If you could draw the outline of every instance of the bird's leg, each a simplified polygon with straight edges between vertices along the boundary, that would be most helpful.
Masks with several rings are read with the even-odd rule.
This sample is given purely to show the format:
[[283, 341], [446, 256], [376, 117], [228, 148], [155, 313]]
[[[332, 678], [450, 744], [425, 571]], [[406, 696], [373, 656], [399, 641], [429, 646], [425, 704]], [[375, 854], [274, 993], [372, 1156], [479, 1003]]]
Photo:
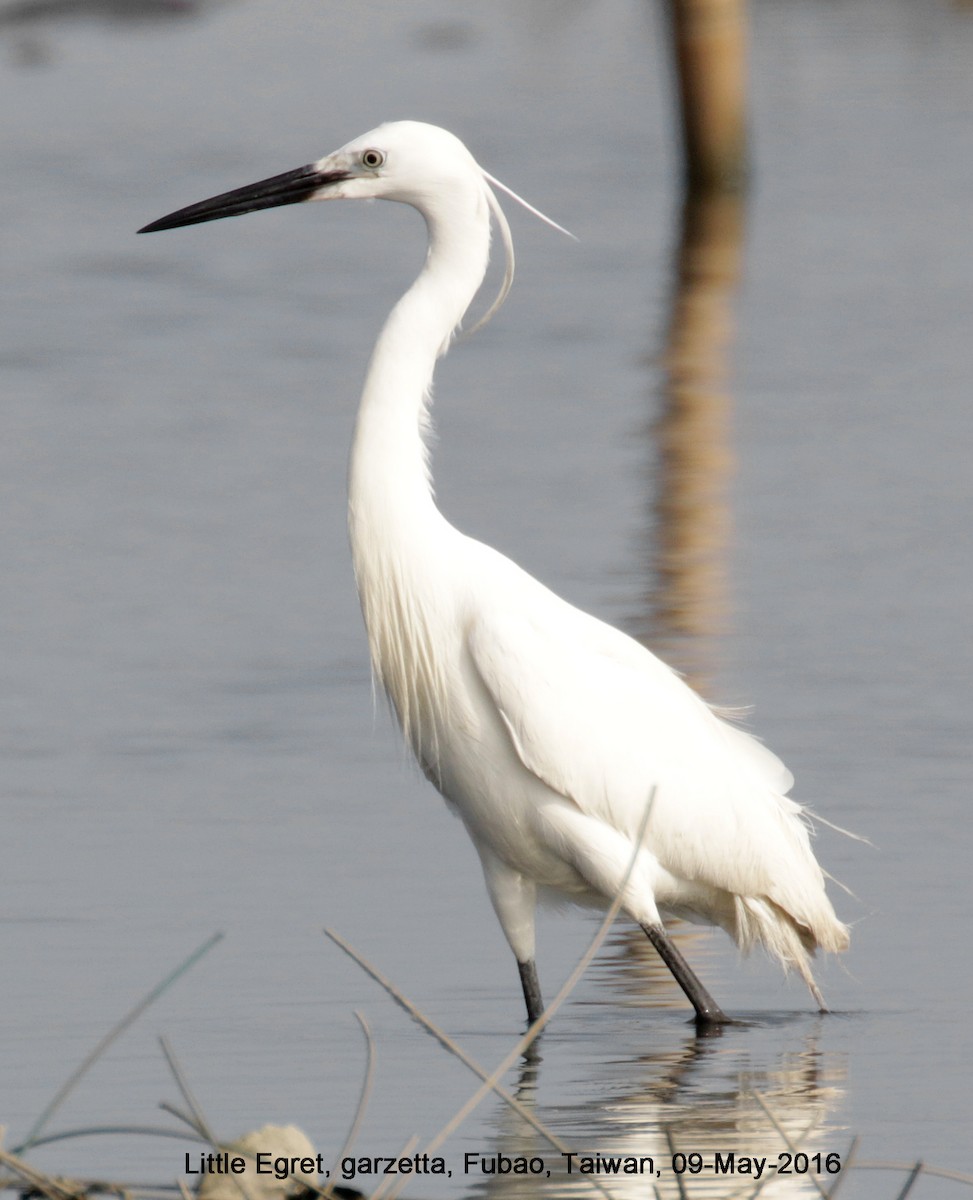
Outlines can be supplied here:
[[670, 939], [661, 924], [655, 925], [641, 925], [644, 931], [677, 982], [695, 1009], [697, 1025], [718, 1025], [731, 1023], [696, 975], [674, 943]]
[[522, 962], [518, 960], [518, 967], [526, 1005], [529, 1025], [534, 1024], [543, 1014], [544, 1008], [535, 961], [532, 959]]
[[537, 891], [535, 882], [507, 864], [488, 847], [478, 843], [474, 837], [480, 857], [489, 894], [502, 928], [517, 962], [527, 1011], [528, 1023], [533, 1024], [542, 1016], [544, 1008], [535, 961], [535, 914]]

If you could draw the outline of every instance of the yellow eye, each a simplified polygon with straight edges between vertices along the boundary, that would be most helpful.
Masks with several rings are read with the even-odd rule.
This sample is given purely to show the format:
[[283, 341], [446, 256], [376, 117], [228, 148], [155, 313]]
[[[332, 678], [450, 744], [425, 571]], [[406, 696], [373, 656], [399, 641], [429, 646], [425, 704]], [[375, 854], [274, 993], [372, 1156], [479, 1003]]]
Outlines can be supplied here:
[[361, 157], [362, 165], [369, 169], [378, 169], [383, 165], [386, 159], [385, 153], [378, 149], [371, 148], [362, 152]]

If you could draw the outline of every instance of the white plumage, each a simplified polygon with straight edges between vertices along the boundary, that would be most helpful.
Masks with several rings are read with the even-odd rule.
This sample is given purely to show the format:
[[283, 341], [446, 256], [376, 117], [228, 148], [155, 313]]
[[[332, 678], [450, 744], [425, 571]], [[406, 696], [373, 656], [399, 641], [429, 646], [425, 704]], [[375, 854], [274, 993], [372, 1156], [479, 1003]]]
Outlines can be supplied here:
[[421, 274], [391, 312], [375, 347], [364, 386], [351, 455], [349, 486], [349, 537], [374, 668], [421, 767], [464, 823], [480, 855], [491, 900], [519, 965], [530, 1020], [543, 1011], [534, 963], [534, 913], [539, 891], [606, 906], [622, 887], [650, 796], [654, 796], [644, 839], [624, 891], [623, 909], [646, 930], [693, 1004], [701, 1022], [726, 1018], [663, 932], [662, 913], [721, 926], [744, 952], [756, 943], [801, 974], [823, 1008], [807, 959], [816, 948], [839, 952], [848, 945], [848, 932], [832, 910], [800, 806], [786, 797], [792, 776], [768, 749], [715, 714], [674, 672], [631, 638], [563, 601], [505, 557], [452, 528], [434, 504], [424, 439], [432, 372], [485, 276], [489, 253], [491, 211], [501, 223], [512, 271], [509, 234], [487, 176], [454, 135], [423, 123], [401, 122], [382, 126], [312, 165], [189, 207], [146, 228], [169, 228], [296, 200], [375, 197], [412, 204], [426, 219], [430, 248]]

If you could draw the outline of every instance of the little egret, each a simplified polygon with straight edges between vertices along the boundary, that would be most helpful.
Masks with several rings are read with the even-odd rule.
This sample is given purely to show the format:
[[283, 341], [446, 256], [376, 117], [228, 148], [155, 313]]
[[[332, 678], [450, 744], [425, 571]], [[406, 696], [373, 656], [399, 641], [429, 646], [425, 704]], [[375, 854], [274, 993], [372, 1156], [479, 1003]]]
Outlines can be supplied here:
[[195, 204], [155, 221], [139, 232], [163, 230], [303, 201], [376, 198], [410, 204], [427, 225], [428, 253], [420, 275], [390, 313], [374, 349], [361, 398], [349, 466], [349, 539], [374, 670], [421, 769], [464, 823], [478, 853], [493, 906], [516, 958], [530, 1023], [544, 1011], [535, 962], [535, 908], [540, 895], [606, 907], [621, 892], [622, 907], [644, 930], [705, 1025], [728, 1020], [664, 930], [661, 912], [725, 929], [743, 952], [759, 943], [786, 968], [796, 968], [824, 1011], [807, 959], [818, 947], [837, 953], [849, 944], [826, 893], [802, 807], [786, 797], [793, 778], [772, 752], [716, 714], [668, 667], [634, 639], [565, 602], [504, 556], [450, 526], [434, 503], [425, 439], [432, 375], [486, 275], [492, 213], [504, 240], [508, 268], [491, 316], [511, 286], [513, 259], [510, 231], [491, 185], [524, 202], [482, 169], [455, 135], [426, 123], [386, 123], [317, 162]]

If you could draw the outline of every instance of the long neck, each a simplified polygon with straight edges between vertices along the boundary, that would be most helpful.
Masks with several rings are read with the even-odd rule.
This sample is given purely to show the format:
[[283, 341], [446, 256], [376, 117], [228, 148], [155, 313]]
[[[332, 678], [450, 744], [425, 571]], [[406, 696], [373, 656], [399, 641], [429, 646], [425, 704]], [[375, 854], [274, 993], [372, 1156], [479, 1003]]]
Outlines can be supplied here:
[[489, 252], [489, 216], [482, 192], [467, 190], [424, 214], [429, 236], [428, 257], [416, 281], [392, 310], [376, 343], [365, 381], [351, 453], [349, 484], [349, 515], [354, 549], [356, 525], [378, 523], [369, 533], [374, 537], [390, 534], [398, 525], [429, 518], [434, 509], [425, 442], [433, 371], [483, 279]]
[[424, 440], [433, 369], [482, 281], [489, 253], [489, 214], [484, 196], [468, 186], [429, 210], [423, 208], [429, 235], [429, 252], [420, 275], [392, 311], [377, 342], [367, 374], [352, 447], [349, 478], [349, 530], [356, 578], [376, 677], [384, 687], [413, 750], [427, 767], [435, 761], [442, 716], [444, 664], [436, 642], [437, 610], [447, 601], [439, 573], [450, 558], [450, 541], [456, 534], [435, 507]]

